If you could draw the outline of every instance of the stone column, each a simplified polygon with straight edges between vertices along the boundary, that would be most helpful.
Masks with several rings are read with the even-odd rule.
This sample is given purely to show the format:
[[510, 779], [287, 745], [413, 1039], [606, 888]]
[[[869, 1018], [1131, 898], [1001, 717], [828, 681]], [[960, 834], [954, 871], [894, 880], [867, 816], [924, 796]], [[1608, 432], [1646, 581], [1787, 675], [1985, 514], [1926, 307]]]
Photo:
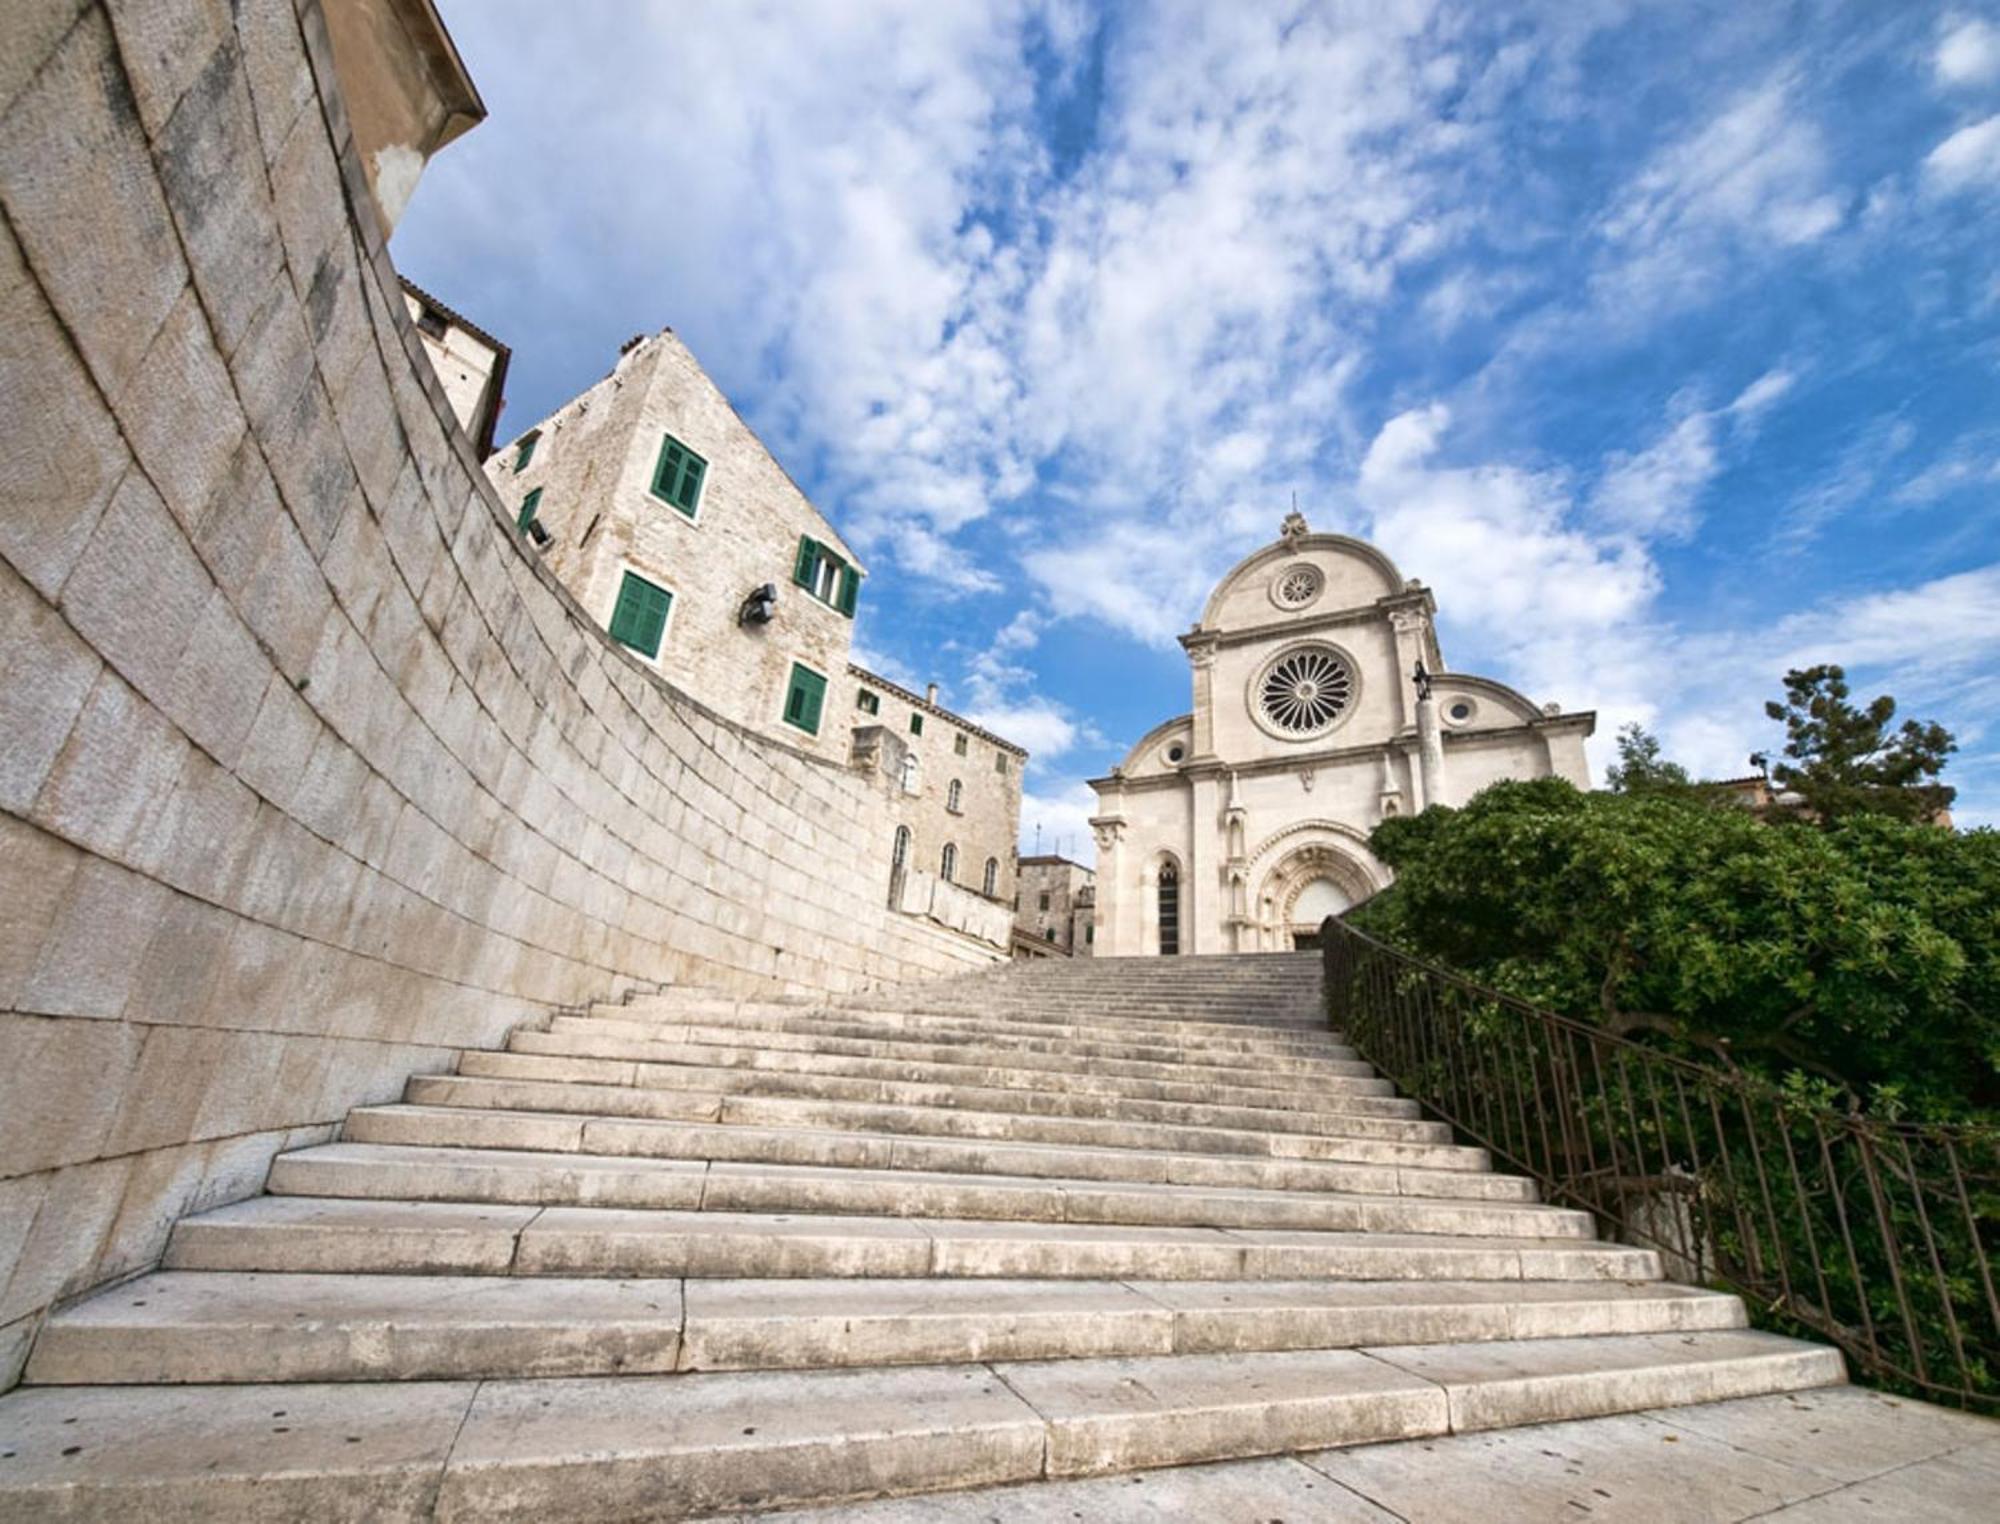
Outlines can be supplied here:
[[1132, 943], [1130, 927], [1136, 924], [1134, 892], [1128, 879], [1123, 852], [1125, 822], [1122, 816], [1099, 816], [1090, 820], [1098, 850], [1094, 915], [1096, 927], [1095, 954], [1102, 956], [1124, 956], [1142, 950]]
[[1180, 637], [1191, 664], [1192, 674], [1193, 760], [1212, 758], [1215, 754], [1215, 735], [1212, 698], [1213, 668], [1218, 642], [1215, 634], [1196, 631]]
[[1415, 708], [1420, 751], [1419, 810], [1443, 802], [1445, 764], [1441, 730], [1434, 698], [1426, 691], [1417, 696]]
[[1187, 882], [1182, 886], [1184, 943], [1183, 951], [1197, 954], [1227, 951], [1223, 923], [1226, 913], [1223, 897], [1226, 866], [1222, 845], [1223, 828], [1220, 777], [1210, 772], [1191, 778]]

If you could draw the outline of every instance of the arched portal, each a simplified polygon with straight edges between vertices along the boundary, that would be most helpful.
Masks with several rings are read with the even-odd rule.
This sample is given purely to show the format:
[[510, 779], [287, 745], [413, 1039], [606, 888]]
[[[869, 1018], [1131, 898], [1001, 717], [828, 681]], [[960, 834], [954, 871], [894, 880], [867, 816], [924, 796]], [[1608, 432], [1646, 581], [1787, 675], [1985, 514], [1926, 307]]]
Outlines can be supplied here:
[[1372, 895], [1382, 886], [1368, 864], [1335, 838], [1306, 839], [1279, 856], [1263, 875], [1256, 897], [1258, 945], [1271, 951], [1316, 945], [1319, 928], [1326, 916], [1339, 913]]

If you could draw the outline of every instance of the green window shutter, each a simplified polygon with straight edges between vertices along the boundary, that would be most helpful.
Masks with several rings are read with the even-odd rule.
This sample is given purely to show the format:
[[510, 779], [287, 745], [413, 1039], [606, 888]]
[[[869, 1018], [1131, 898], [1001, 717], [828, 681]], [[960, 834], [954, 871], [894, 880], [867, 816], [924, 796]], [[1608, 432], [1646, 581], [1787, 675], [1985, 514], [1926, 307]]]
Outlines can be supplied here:
[[668, 591], [628, 571], [624, 574], [609, 630], [612, 638], [649, 657], [656, 657], [659, 651], [672, 596]]
[[794, 582], [810, 590], [821, 553], [821, 548], [818, 543], [809, 537], [801, 536], [794, 571]]
[[852, 618], [855, 612], [860, 576], [852, 565], [843, 567], [838, 590], [836, 606], [841, 613]]
[[517, 530], [525, 534], [531, 522], [536, 518], [543, 489], [538, 487], [524, 496], [517, 519]]
[[793, 663], [783, 719], [810, 734], [818, 734], [828, 680], [799, 664]]
[[520, 440], [517, 447], [517, 453], [513, 468], [517, 474], [526, 469], [532, 459], [540, 436], [531, 434]]
[[695, 515], [706, 467], [706, 461], [670, 435], [663, 435], [662, 446], [657, 460], [651, 488], [654, 495], [666, 501], [691, 518]]
[[912, 735], [921, 735], [923, 731], [924, 718], [921, 714], [913, 713], [910, 718], [909, 731]]
[[672, 501], [684, 512], [692, 518], [696, 510], [701, 482], [705, 473], [705, 461], [689, 452], [683, 463], [679, 485]]

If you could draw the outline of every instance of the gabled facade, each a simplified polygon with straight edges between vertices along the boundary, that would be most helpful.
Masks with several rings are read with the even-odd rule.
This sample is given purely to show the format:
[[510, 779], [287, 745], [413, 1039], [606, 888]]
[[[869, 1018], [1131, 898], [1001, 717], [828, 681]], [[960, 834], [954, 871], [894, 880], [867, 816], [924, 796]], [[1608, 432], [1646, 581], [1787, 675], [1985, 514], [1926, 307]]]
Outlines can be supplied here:
[[676, 685], [725, 716], [805, 750], [845, 759], [852, 729], [843, 699], [854, 619], [866, 573], [858, 558], [760, 442], [671, 329], [626, 346], [610, 376], [496, 452], [485, 468], [501, 495], [517, 512], [517, 527], [584, 608], [618, 641]]
[[1314, 533], [1293, 513], [1278, 540], [1245, 559], [1218, 584], [1194, 629], [1181, 637], [1191, 668], [1193, 709], [1154, 728], [1106, 778], [1097, 779], [1097, 955], [1258, 951], [1308, 945], [1321, 921], [1388, 885], [1390, 874], [1367, 848], [1367, 833], [1383, 819], [1438, 803], [1458, 805], [1497, 779], [1559, 776], [1589, 787], [1584, 745], [1595, 716], [1539, 705], [1495, 680], [1447, 671], [1434, 628], [1435, 601], [1422, 583], [1406, 579], [1380, 550], [1347, 536]]

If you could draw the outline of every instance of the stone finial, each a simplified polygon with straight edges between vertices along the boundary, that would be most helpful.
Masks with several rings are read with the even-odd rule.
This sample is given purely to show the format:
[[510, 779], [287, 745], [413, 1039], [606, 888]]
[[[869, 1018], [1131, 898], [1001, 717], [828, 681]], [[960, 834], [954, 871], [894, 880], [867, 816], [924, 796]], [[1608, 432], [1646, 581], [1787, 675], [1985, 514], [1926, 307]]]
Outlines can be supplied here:
[[1295, 508], [1286, 515], [1281, 526], [1281, 537], [1288, 542], [1296, 540], [1309, 532], [1309, 526], [1304, 516]]

